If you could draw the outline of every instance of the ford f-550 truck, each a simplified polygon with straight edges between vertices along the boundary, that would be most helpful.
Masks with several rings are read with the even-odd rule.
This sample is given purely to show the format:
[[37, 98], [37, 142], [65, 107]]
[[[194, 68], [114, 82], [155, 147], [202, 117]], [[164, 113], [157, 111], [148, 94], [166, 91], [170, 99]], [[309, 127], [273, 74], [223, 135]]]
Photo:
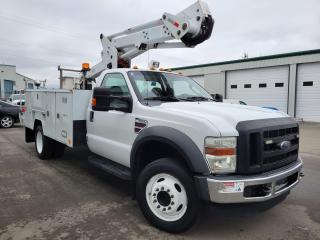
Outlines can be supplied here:
[[302, 162], [298, 155], [299, 143], [299, 128], [296, 121], [284, 113], [262, 108], [214, 102], [212, 96], [190, 78], [177, 73], [151, 69], [142, 70], [123, 66], [130, 64], [130, 59], [151, 48], [157, 48], [167, 40], [174, 38], [183, 41], [178, 43], [188, 47], [196, 45], [210, 37], [213, 21], [205, 4], [199, 1], [177, 15], [165, 13], [161, 19], [106, 37], [100, 35], [103, 45], [102, 62], [90, 69], [86, 63], [81, 71], [82, 79], [81, 89], [68, 90], [64, 89], [55, 90], [41, 89], [26, 91], [26, 109], [24, 116], [26, 142], [35, 142], [36, 151], [40, 159], [47, 159], [62, 156], [65, 146], [72, 147], [87, 144], [92, 153], [88, 160], [93, 164], [109, 173], [132, 182], [133, 192], [145, 217], [155, 226], [168, 232], [181, 232], [191, 227], [197, 217], [201, 201], [226, 204], [256, 202], [262, 202], [287, 194], [300, 180]]

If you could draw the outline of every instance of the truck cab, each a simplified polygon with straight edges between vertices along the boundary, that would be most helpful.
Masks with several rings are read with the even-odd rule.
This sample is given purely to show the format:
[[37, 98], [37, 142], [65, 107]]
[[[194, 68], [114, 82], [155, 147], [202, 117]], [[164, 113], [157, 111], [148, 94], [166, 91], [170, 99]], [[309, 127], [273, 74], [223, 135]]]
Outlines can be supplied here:
[[[149, 173], [149, 166], [166, 164], [176, 166], [192, 176], [194, 191], [199, 199], [219, 203], [240, 203], [265, 201], [287, 193], [299, 182], [302, 163], [298, 156], [299, 132], [298, 124], [285, 113], [257, 107], [227, 104], [214, 102], [210, 94], [190, 78], [176, 73], [133, 69], [122, 69], [118, 70], [107, 70], [97, 81], [97, 94], [93, 91], [93, 105], [89, 104], [87, 116], [87, 142], [91, 151], [104, 158], [112, 160], [130, 169], [131, 179], [135, 184], [144, 180], [144, 172]], [[154, 197], [149, 198], [148, 194], [158, 196], [157, 189], [165, 189], [173, 194], [167, 193], [167, 197], [182, 198], [179, 206], [186, 207], [189, 201], [188, 197], [181, 197], [174, 184], [178, 184], [187, 194], [187, 186], [174, 174], [170, 175], [159, 167], [155, 176], [143, 183], [144, 188], [138, 184], [136, 193], [142, 209], [145, 207], [142, 195], [147, 195], [147, 208], [145, 215], [149, 216], [148, 209], [167, 220], [180, 213], [167, 210], [169, 205], [161, 204], [161, 200]]]

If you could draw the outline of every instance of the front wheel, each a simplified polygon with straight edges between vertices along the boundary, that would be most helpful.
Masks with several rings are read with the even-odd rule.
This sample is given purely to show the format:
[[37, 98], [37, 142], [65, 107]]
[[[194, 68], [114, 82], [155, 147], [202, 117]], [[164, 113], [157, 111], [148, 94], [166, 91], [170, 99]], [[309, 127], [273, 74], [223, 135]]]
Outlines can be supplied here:
[[165, 231], [175, 233], [186, 231], [193, 225], [197, 217], [199, 205], [199, 200], [197, 197], [194, 185], [193, 178], [185, 167], [179, 164], [173, 159], [159, 159], [147, 165], [142, 171], [138, 178], [136, 189], [136, 194], [139, 205], [144, 215], [148, 221], [156, 227]]
[[14, 121], [13, 117], [9, 116], [4, 116], [0, 118], [0, 126], [3, 128], [10, 128], [14, 125]]

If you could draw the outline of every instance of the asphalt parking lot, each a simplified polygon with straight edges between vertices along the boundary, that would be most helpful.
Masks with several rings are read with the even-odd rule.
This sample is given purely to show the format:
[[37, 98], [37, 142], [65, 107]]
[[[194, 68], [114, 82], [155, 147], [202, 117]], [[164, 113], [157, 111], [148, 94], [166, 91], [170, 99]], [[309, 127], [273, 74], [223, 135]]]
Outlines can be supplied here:
[[301, 183], [295, 188], [287, 198], [278, 205], [271, 209], [266, 205], [243, 205], [223, 207], [214, 205], [205, 206], [201, 218], [191, 230], [183, 234], [173, 235], [162, 232], [150, 226], [143, 217], [136, 202], [130, 196], [130, 184], [100, 171], [90, 166], [87, 162], [88, 150], [84, 148], [76, 150], [68, 150], [63, 158], [47, 161], [39, 160], [36, 155], [33, 144], [25, 144], [24, 139], [24, 131], [22, 127], [18, 127], [10, 129], [0, 129], [0, 239], [171, 239], [320, 239], [320, 124], [303, 123], [301, 127], [301, 139], [300, 152], [305, 164], [304, 169], [305, 176]]

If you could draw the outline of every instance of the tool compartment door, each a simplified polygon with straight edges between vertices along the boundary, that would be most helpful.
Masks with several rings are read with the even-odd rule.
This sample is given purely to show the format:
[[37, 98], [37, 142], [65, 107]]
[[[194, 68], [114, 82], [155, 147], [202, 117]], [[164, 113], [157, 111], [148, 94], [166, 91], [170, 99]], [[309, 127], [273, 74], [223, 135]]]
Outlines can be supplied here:
[[73, 104], [72, 99], [73, 101], [72, 92], [62, 93], [57, 92], [56, 95], [56, 137], [55, 139], [60, 142], [65, 144], [70, 147], [73, 147], [73, 115], [72, 117], [73, 112], [73, 108], [72, 106]]
[[43, 126], [44, 135], [54, 139], [55, 137], [55, 93], [53, 92], [45, 92], [41, 93], [42, 97], [41, 98], [42, 102], [43, 110], [42, 112], [44, 117]]

